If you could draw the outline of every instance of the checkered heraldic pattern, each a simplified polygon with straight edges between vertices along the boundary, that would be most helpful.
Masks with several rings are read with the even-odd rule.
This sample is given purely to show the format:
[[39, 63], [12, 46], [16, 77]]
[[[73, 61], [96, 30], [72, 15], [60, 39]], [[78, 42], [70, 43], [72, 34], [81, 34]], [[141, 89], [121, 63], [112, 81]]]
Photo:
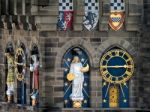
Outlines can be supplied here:
[[124, 0], [110, 0], [110, 5], [111, 11], [125, 11], [125, 5]]
[[85, 0], [85, 4], [84, 2], [85, 6], [85, 11], [97, 12], [99, 9], [99, 2], [98, 1], [100, 0]]
[[73, 11], [73, 0], [59, 0], [59, 11]]
[[121, 20], [121, 18], [119, 17], [114, 17], [116, 18], [112, 18], [112, 22], [120, 22]]

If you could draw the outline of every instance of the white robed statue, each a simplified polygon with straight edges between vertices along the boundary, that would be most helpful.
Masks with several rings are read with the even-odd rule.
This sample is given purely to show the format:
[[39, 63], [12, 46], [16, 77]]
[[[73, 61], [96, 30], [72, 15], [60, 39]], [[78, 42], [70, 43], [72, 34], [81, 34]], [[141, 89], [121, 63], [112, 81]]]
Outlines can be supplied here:
[[74, 101], [82, 101], [84, 98], [83, 91], [82, 93], [83, 88], [84, 76], [84, 74], [82, 73], [87, 72], [89, 71], [89, 67], [88, 63], [86, 67], [83, 67], [82, 63], [81, 63], [79, 58], [78, 56], [74, 56], [74, 57], [71, 64], [70, 69], [70, 71], [68, 75], [67, 74], [67, 78], [70, 82], [72, 79], [72, 92], [70, 96], [71, 100]]

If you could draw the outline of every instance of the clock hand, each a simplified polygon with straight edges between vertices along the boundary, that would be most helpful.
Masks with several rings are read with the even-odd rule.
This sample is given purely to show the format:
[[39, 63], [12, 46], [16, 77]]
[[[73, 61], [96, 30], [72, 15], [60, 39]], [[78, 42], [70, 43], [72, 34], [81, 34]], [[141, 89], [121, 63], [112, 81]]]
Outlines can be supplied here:
[[124, 65], [124, 68], [133, 68], [133, 65]]
[[123, 66], [116, 65], [114, 66], [105, 66], [105, 68], [123, 68]]
[[121, 65], [109, 66], [105, 65], [100, 67], [105, 68], [132, 68], [134, 66], [130, 65]]

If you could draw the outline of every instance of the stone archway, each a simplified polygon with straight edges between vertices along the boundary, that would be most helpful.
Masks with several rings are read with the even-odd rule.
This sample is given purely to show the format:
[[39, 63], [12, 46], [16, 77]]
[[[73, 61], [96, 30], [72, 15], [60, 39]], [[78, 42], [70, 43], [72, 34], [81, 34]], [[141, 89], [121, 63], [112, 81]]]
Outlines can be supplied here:
[[[90, 73], [91, 71], [90, 79], [92, 79], [93, 76], [94, 78], [96, 74], [92, 71], [94, 67], [96, 66], [94, 60], [96, 59], [96, 55], [95, 50], [88, 41], [85, 40], [80, 38], [81, 39], [73, 39], [67, 42], [66, 43], [66, 44], [62, 46], [63, 47], [59, 49], [56, 59], [55, 66], [55, 80], [57, 83], [57, 77], [61, 78], [62, 80], [61, 79], [61, 84], [60, 84], [63, 89], [64, 82], [63, 80], [64, 68], [62, 62], [63, 57], [66, 52], [67, 50], [68, 52], [68, 49], [75, 47], [83, 48], [81, 49], [86, 52], [89, 58], [89, 62], [92, 68], [89, 70], [91, 70]], [[64, 103], [63, 100], [62, 101], [58, 103], [59, 107], [62, 106], [60, 107], [64, 107]], [[61, 91], [54, 91], [54, 95], [56, 92], [56, 94], [60, 92], [63, 92]], [[61, 97], [62, 97], [62, 100], [64, 96], [64, 95], [63, 93]], [[55, 103], [56, 104], [57, 106], [57, 103]], [[91, 80], [90, 81], [91, 84]], [[91, 104], [91, 101], [90, 102]]]
[[73, 39], [67, 42], [66, 43], [66, 44], [61, 47], [59, 51], [60, 51], [62, 52], [58, 52], [56, 59], [55, 67], [57, 72], [57, 68], [61, 68], [61, 64], [62, 66], [61, 61], [62, 59], [64, 54], [69, 48], [77, 46], [81, 46], [85, 52], [87, 52], [89, 56], [90, 60], [90, 62], [92, 65], [90, 66], [96, 66], [94, 64], [94, 60], [96, 57], [95, 49], [91, 46], [90, 42], [87, 41], [81, 38], [77, 39]]
[[[90, 66], [89, 61], [89, 59], [87, 53], [80, 47], [71, 47], [73, 48], [69, 48], [64, 55], [62, 60], [64, 71], [64, 101], [64, 105], [66, 108], [77, 107], [90, 107], [89, 103], [90, 103], [90, 84], [89, 82], [90, 78], [90, 72], [89, 70], [85, 72], [79, 72], [81, 71], [76, 69], [76, 68], [80, 68], [84, 67], [88, 68], [85, 66]], [[76, 75], [75, 78], [70, 80], [70, 77], [68, 80], [68, 74], [71, 74], [72, 72], [75, 76]], [[78, 57], [79, 61], [78, 59], [79, 62], [74, 62], [72, 61], [76, 58]], [[77, 67], [72, 67], [70, 66], [74, 65]], [[77, 84], [76, 82], [80, 83], [82, 85]], [[76, 77], [77, 75], [79, 78]], [[84, 81], [79, 81], [82, 80]]]
[[[131, 45], [131, 43], [125, 40], [121, 39], [119, 39], [114, 37], [112, 38], [111, 38], [105, 41], [98, 47], [98, 52], [97, 50], [98, 54], [97, 54], [100, 60], [103, 54], [104, 53], [115, 47], [119, 48], [126, 51], [133, 57], [135, 65], [136, 65], [137, 61], [137, 51], [135, 50], [133, 45]], [[133, 107], [133, 105], [134, 107], [133, 102], [135, 102], [135, 99], [132, 98], [134, 97], [136, 92], [134, 91], [136, 91], [136, 87], [134, 85], [135, 81], [136, 83], [135, 77], [137, 77], [137, 74], [136, 69], [133, 75], [133, 76], [129, 82], [129, 97], [130, 101], [129, 103], [129, 107]], [[135, 88], [135, 90], [132, 89]], [[101, 84], [102, 86], [102, 83]]]
[[17, 86], [16, 90], [16, 94], [17, 92], [16, 97], [16, 102], [19, 104], [26, 104], [27, 100], [26, 85], [27, 87], [26, 78], [27, 71], [26, 67], [27, 61], [27, 56], [26, 54], [27, 50], [25, 44], [23, 42], [19, 42], [17, 48], [16, 46], [15, 58], [16, 70], [15, 68], [16, 79], [17, 77], [16, 82], [16, 88]]
[[101, 57], [104, 52], [108, 50], [108, 49], [113, 47], [116, 46], [117, 46], [128, 51], [133, 57], [137, 57], [137, 53], [133, 45], [129, 42], [125, 40], [121, 39], [118, 38], [120, 37], [113, 37], [105, 41], [99, 46], [98, 47], [97, 51], [98, 55], [97, 53], [98, 57]]

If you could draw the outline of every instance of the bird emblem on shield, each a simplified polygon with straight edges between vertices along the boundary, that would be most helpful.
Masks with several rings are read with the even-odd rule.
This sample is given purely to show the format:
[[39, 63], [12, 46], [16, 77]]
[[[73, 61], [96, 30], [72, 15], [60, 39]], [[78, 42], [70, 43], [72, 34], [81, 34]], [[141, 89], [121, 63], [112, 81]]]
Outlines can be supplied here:
[[110, 0], [110, 12], [109, 25], [112, 29], [116, 31], [120, 29], [123, 25], [125, 18], [125, 5], [124, 0]]
[[99, 17], [99, 4], [98, 0], [85, 0], [84, 5], [85, 3], [85, 14], [83, 20], [83, 24], [85, 27], [86, 28], [90, 31], [94, 29], [95, 29], [95, 28], [97, 25]]

